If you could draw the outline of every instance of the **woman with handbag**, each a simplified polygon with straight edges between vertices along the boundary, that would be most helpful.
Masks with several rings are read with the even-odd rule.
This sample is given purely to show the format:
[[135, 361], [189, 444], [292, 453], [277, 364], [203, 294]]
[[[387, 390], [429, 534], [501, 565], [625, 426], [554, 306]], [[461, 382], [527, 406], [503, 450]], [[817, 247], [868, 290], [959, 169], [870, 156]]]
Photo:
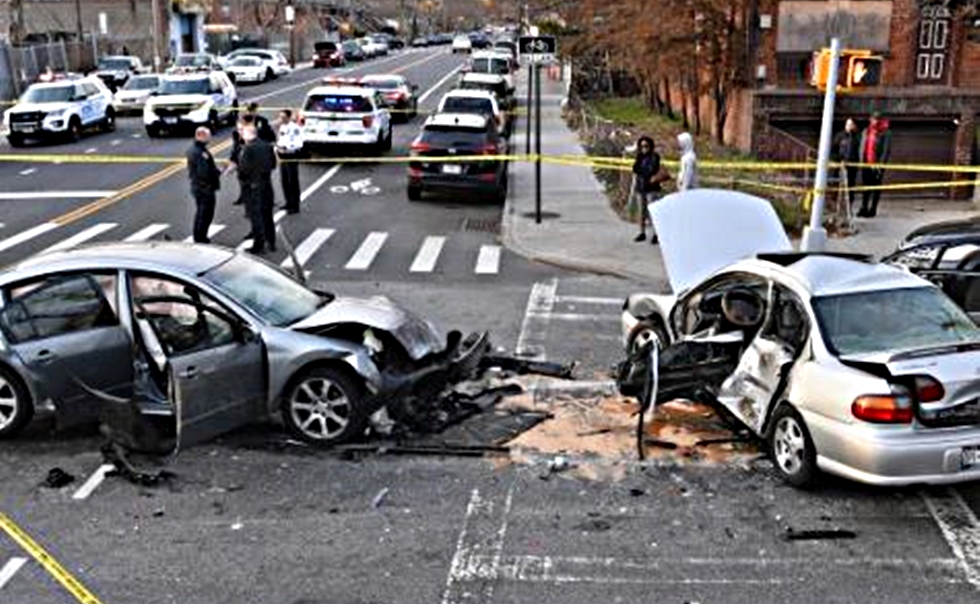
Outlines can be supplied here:
[[[662, 168], [660, 155], [655, 151], [653, 139], [648, 136], [643, 136], [638, 139], [636, 156], [632, 169], [634, 176], [631, 204], [638, 204], [638, 222], [641, 232], [635, 237], [634, 242], [641, 242], [646, 240], [646, 226], [648, 215], [648, 207], [662, 190], [661, 183], [670, 178]], [[651, 244], [658, 244], [658, 238], [654, 231], [651, 235]], [[651, 231], [654, 229], [651, 221]]]

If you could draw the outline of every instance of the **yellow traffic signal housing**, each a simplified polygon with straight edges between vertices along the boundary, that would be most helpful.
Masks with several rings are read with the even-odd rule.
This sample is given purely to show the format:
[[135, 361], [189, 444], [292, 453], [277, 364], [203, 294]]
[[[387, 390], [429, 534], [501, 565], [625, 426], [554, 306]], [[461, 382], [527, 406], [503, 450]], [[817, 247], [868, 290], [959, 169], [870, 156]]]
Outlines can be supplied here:
[[[882, 70], [882, 57], [872, 55], [870, 50], [856, 50], [849, 49], [841, 51], [838, 66], [838, 89], [848, 89], [880, 85]], [[822, 90], [826, 89], [829, 72], [831, 54], [830, 49], [826, 48], [813, 54], [811, 85]]]

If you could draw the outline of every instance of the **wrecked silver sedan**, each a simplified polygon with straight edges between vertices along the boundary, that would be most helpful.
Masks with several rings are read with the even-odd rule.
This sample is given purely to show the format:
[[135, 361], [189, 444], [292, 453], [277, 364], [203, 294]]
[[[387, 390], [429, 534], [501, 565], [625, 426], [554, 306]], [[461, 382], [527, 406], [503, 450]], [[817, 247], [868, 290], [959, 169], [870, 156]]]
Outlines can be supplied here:
[[363, 437], [371, 415], [383, 409], [392, 413], [407, 412], [402, 406], [467, 376], [489, 345], [485, 334], [475, 334], [464, 340], [455, 331], [442, 341], [431, 325], [382, 297], [355, 300], [311, 290], [270, 264], [227, 248], [171, 242], [106, 244], [35, 256], [0, 273], [0, 437], [16, 434], [39, 412], [53, 414], [60, 428], [100, 420], [117, 432], [111, 436], [134, 450], [163, 451], [197, 442], [277, 412], [292, 435], [314, 444], [331, 445]]
[[634, 359], [638, 350], [657, 347], [655, 403], [681, 398], [711, 403], [727, 412], [768, 442], [776, 469], [787, 482], [800, 487], [811, 484], [820, 470], [871, 484], [949, 483], [980, 479], [980, 331], [950, 299], [931, 283], [897, 268], [848, 255], [795, 253], [771, 205], [765, 200], [730, 191], [701, 190], [671, 195], [651, 206], [673, 295], [635, 294], [625, 301], [622, 318], [624, 343]]

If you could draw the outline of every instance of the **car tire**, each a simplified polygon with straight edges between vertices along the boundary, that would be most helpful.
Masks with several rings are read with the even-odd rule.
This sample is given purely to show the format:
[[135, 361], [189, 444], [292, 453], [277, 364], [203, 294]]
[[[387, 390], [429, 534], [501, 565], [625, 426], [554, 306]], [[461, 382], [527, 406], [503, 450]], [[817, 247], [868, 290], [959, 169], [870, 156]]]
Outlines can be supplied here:
[[283, 397], [281, 409], [283, 422], [290, 433], [297, 438], [314, 445], [326, 447], [353, 441], [364, 436], [370, 414], [365, 407], [366, 400], [365, 391], [361, 384], [347, 372], [333, 367], [317, 366], [302, 371], [292, 380]]
[[393, 146], [393, 132], [390, 123], [387, 130], [387, 135], [382, 143], [381, 148], [382, 151], [390, 151]]
[[239, 112], [239, 103], [237, 99], [232, 102], [232, 109], [229, 113], [227, 125], [233, 127], [237, 124]]
[[414, 202], [422, 200], [422, 190], [421, 186], [409, 185], [407, 188], [407, 194], [408, 200]]
[[211, 131], [212, 135], [216, 134], [219, 128], [220, 121], [219, 120], [216, 112], [212, 111], [209, 116], [208, 122], [206, 124], [210, 131]]
[[661, 350], [668, 344], [668, 336], [661, 321], [657, 318], [646, 318], [641, 320], [636, 324], [627, 337], [626, 348], [627, 354], [631, 354], [636, 350], [644, 346], [647, 342], [655, 339], [658, 343], [658, 349]]
[[0, 364], [0, 438], [6, 438], [14, 435], [23, 429], [30, 421], [34, 413], [34, 408], [29, 393], [18, 376], [11, 370]]
[[115, 131], [116, 127], [116, 117], [114, 109], [108, 108], [106, 111], [104, 119], [102, 124], [102, 128], [103, 132], [110, 133]]
[[9, 144], [13, 147], [23, 147], [25, 143], [25, 139], [22, 135], [16, 134], [11, 134], [7, 137]]
[[77, 142], [81, 137], [81, 124], [77, 116], [72, 116], [69, 121], [68, 127], [66, 131], [66, 137], [69, 142]]
[[147, 126], [145, 129], [146, 133], [149, 138], [158, 138], [161, 136], [161, 132], [159, 128], [155, 126]]
[[275, 78], [275, 75], [271, 68], [267, 68], [263, 79], [263, 83], [270, 81]]
[[767, 440], [774, 467], [781, 478], [793, 487], [804, 489], [814, 486], [819, 473], [816, 463], [816, 450], [809, 432], [802, 417], [790, 404], [783, 403], [776, 410], [771, 419]]

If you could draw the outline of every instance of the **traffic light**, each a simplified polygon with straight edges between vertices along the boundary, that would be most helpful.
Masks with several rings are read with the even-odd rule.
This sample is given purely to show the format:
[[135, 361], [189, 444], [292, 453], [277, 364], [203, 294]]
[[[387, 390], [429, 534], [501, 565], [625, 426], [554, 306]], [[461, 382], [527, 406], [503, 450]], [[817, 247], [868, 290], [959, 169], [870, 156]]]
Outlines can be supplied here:
[[[882, 66], [882, 57], [872, 55], [870, 50], [849, 50], [841, 50], [838, 66], [838, 89], [849, 89], [880, 85]], [[830, 49], [825, 48], [813, 54], [811, 85], [825, 91], [829, 72], [831, 54]]]

